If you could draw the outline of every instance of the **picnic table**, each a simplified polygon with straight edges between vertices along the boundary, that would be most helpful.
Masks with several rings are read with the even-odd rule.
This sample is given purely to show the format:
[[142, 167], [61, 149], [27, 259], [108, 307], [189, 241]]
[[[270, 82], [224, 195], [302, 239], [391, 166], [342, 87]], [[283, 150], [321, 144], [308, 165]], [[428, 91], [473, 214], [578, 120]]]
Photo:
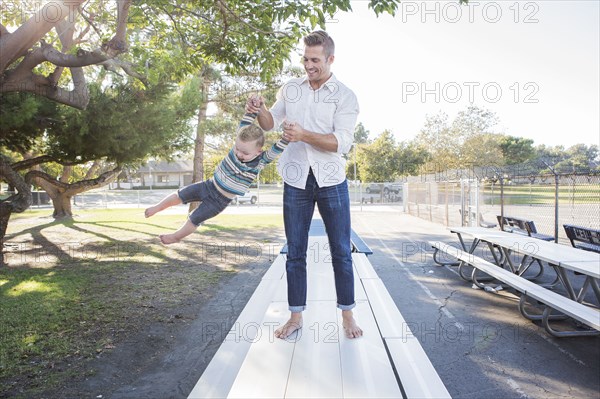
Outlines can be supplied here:
[[[531, 263], [526, 260], [545, 262], [555, 270], [558, 278], [565, 288], [570, 298], [581, 302], [587, 289], [591, 287], [600, 302], [600, 290], [597, 285], [600, 278], [600, 254], [542, 240], [500, 231], [491, 231], [487, 229], [474, 227], [454, 227], [449, 230], [458, 236], [462, 249], [472, 254], [481, 242], [486, 242], [498, 266], [507, 266], [514, 274], [523, 275]], [[576, 295], [571, 282], [571, 276], [567, 273], [567, 269], [586, 276], [586, 280], [580, 293]], [[519, 265], [515, 265], [511, 253], [521, 254], [523, 257]], [[467, 246], [462, 235], [467, 235], [473, 238], [471, 245]], [[502, 253], [502, 257], [497, 257], [494, 248], [499, 248]]]
[[[482, 286], [476, 277], [478, 269], [504, 281], [523, 293], [520, 309], [524, 316], [533, 320], [543, 317], [546, 325], [552, 317], [547, 310], [543, 316], [538, 317], [527, 313], [524, 307], [524, 299], [529, 293], [536, 291], [539, 298], [551, 307], [571, 308], [573, 304], [564, 301], [542, 286], [538, 289], [525, 279], [524, 273], [534, 261], [540, 263], [545, 262], [553, 268], [556, 273], [556, 280], [547, 287], [552, 287], [559, 281], [564, 287], [569, 300], [578, 304], [583, 304], [587, 292], [591, 289], [600, 303], [600, 291], [598, 283], [600, 276], [600, 254], [526, 236], [476, 227], [454, 227], [449, 230], [457, 235], [462, 251], [454, 255], [459, 259], [459, 274], [464, 278]], [[570, 315], [597, 329], [600, 324], [600, 313], [587, 311], [576, 305]], [[481, 243], [486, 243], [494, 259], [495, 266], [506, 270], [518, 278], [512, 277], [500, 271], [489, 268], [490, 263], [476, 256], [475, 252]], [[576, 274], [586, 276], [579, 293], [574, 288], [573, 280]], [[452, 252], [447, 248], [435, 243], [435, 254], [441, 250], [446, 253]], [[463, 269], [467, 263], [474, 267], [469, 278]], [[517, 266], [512, 259], [513, 253], [522, 256], [521, 261]], [[561, 336], [547, 325], [546, 329], [554, 335]], [[434, 260], [441, 265], [448, 265], [434, 256]], [[463, 236], [468, 236], [473, 239], [469, 245]], [[541, 272], [532, 278], [533, 280], [539, 276]]]

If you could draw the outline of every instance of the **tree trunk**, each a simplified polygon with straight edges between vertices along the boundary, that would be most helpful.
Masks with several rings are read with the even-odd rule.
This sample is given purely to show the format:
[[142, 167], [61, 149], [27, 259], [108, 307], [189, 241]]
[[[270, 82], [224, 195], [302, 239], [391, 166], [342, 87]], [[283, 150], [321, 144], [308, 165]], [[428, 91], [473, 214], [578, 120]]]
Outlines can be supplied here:
[[95, 179], [88, 179], [69, 184], [64, 182], [58, 181], [51, 176], [41, 171], [29, 171], [26, 175], [27, 181], [34, 181], [46, 191], [52, 200], [54, 208], [53, 216], [55, 219], [72, 218], [71, 199], [74, 195], [97, 188], [105, 186], [117, 178], [121, 170], [120, 165], [114, 169], [107, 172], [105, 172]]
[[2, 202], [0, 205], [0, 266], [5, 265], [4, 258], [4, 239], [8, 224], [12, 211], [11, 207], [6, 203]]
[[[205, 134], [202, 125], [206, 118], [208, 102], [209, 86], [210, 84], [209, 73], [207, 70], [201, 74], [200, 89], [202, 94], [201, 98], [201, 102], [198, 109], [197, 124], [193, 164], [192, 182], [195, 183], [204, 180], [204, 154]], [[188, 212], [190, 213], [199, 206], [197, 201], [190, 203]]]
[[68, 183], [71, 176], [73, 172], [74, 168], [72, 165], [65, 165], [64, 167], [63, 165], [63, 170], [59, 179], [59, 181], [64, 183]]
[[72, 195], [67, 194], [67, 192], [62, 192], [58, 189], [56, 195], [52, 199], [54, 209], [53, 213], [53, 217], [58, 220], [63, 219], [72, 219], [73, 216], [72, 211], [71, 201]]
[[32, 196], [30, 186], [26, 181], [12, 166], [8, 159], [0, 154], [0, 177], [17, 190], [17, 194], [12, 195], [6, 199], [0, 201], [0, 265], [4, 265], [4, 239], [10, 217], [12, 212], [21, 213], [31, 206], [32, 200]]

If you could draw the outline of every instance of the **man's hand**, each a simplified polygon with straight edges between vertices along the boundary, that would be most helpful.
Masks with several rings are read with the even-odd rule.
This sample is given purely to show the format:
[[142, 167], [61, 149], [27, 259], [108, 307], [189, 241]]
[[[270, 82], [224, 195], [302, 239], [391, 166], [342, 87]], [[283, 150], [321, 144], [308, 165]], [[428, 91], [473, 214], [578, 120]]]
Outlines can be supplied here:
[[254, 113], [259, 114], [264, 110], [266, 110], [265, 101], [263, 97], [261, 96], [256, 95], [252, 95], [247, 100], [245, 109], [247, 113]]
[[289, 142], [304, 142], [317, 148], [322, 151], [336, 152], [338, 147], [337, 139], [334, 134], [321, 134], [312, 132], [305, 129], [296, 122], [284, 122], [283, 125], [284, 130], [283, 139]]
[[290, 142], [296, 142], [303, 141], [305, 134], [305, 130], [298, 123], [292, 122], [283, 122], [284, 131], [283, 138]]

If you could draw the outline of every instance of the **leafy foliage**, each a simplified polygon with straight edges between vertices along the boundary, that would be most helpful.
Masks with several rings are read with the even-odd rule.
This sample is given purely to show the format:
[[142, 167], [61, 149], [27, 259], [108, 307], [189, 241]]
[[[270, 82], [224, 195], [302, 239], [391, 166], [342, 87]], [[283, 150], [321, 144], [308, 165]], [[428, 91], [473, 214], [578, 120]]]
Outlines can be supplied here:
[[51, 127], [56, 121], [56, 114], [58, 105], [50, 100], [27, 93], [5, 93], [0, 95], [0, 147], [15, 152], [24, 153], [30, 150], [42, 136], [46, 128]]
[[535, 151], [533, 145], [533, 140], [521, 137], [505, 136], [500, 139], [499, 145], [504, 160], [507, 165], [522, 163], [532, 159], [535, 155]]
[[58, 159], [76, 162], [84, 162], [103, 158], [121, 164], [141, 161], [148, 156], [165, 156], [186, 150], [191, 143], [188, 121], [195, 110], [189, 105], [195, 93], [186, 87], [178, 96], [173, 93], [173, 88], [166, 85], [159, 85], [147, 90], [140, 90], [128, 84], [118, 84], [102, 90], [97, 84], [90, 87], [91, 99], [88, 108], [84, 111], [62, 106], [58, 121], [48, 131], [48, 153]]

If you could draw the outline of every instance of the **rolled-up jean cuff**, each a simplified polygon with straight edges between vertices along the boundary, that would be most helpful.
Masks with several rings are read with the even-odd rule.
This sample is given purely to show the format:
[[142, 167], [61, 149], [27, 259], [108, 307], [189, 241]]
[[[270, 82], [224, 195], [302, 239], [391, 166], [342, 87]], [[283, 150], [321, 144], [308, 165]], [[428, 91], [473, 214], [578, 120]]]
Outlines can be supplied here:
[[346, 305], [337, 304], [337, 308], [343, 311], [345, 311], [352, 310], [356, 305], [356, 303], [352, 303], [354, 304]]
[[289, 308], [290, 312], [295, 313], [301, 312], [305, 310], [306, 308], [306, 306], [289, 306]]

